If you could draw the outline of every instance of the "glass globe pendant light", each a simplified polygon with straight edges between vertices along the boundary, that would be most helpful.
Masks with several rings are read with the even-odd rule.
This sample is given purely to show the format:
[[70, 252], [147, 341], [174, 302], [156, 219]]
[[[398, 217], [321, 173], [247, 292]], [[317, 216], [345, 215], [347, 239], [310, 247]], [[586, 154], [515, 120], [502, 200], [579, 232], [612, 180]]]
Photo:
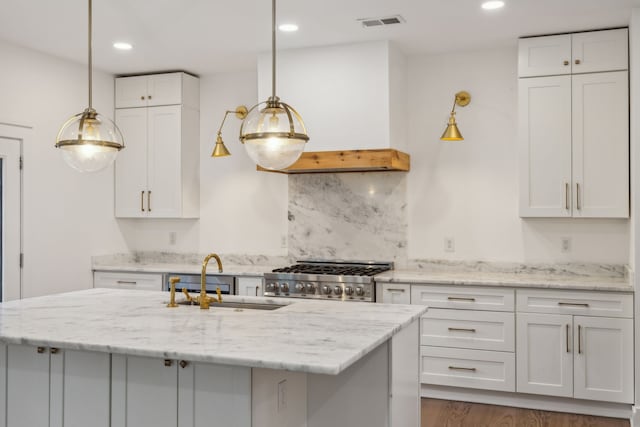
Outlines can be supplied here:
[[64, 161], [71, 167], [81, 172], [96, 172], [106, 168], [113, 163], [119, 151], [124, 148], [123, 136], [113, 121], [98, 113], [92, 106], [92, 0], [88, 0], [88, 102], [88, 107], [81, 113], [75, 115], [65, 122], [57, 135], [55, 147], [61, 149]]
[[276, 95], [276, 0], [272, 0], [272, 94], [267, 100], [252, 107], [243, 121], [240, 128], [240, 139], [251, 159], [257, 164], [265, 169], [276, 170], [284, 169], [296, 162], [301, 155], [309, 138], [301, 117], [295, 109], [280, 100]]

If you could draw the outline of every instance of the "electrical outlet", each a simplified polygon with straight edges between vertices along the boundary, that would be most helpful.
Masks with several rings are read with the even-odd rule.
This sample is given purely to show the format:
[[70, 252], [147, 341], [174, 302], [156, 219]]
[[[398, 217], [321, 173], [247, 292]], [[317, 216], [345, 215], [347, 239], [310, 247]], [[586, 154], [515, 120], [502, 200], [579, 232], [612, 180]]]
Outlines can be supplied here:
[[177, 240], [177, 232], [173, 231], [169, 232], [169, 244], [171, 245], [175, 245]]
[[286, 379], [281, 381], [280, 381], [277, 386], [278, 391], [277, 394], [277, 401], [278, 399], [277, 406], [277, 411], [280, 412], [286, 409], [287, 405], [287, 383]]
[[444, 242], [444, 251], [447, 252], [455, 252], [455, 241], [453, 237], [445, 237]]
[[562, 237], [561, 240], [561, 252], [563, 253], [567, 253], [571, 252], [571, 238], [569, 237]]

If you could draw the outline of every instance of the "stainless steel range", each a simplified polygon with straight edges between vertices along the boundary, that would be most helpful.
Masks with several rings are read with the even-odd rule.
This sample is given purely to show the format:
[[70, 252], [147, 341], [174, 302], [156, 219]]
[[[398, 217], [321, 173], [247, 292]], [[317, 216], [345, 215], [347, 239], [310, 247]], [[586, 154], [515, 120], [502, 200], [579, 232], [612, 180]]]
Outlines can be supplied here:
[[374, 275], [393, 269], [393, 262], [338, 261], [332, 260], [300, 260], [294, 265], [282, 268], [278, 268], [269, 273], [265, 273], [265, 296], [304, 298], [366, 302], [375, 302], [375, 290]]

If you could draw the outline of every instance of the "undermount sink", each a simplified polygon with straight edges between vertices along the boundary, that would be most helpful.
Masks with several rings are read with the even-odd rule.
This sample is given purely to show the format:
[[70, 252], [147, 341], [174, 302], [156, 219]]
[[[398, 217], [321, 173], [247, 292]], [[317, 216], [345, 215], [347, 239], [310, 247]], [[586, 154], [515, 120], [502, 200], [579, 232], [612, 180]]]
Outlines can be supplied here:
[[[255, 310], [275, 310], [285, 306], [285, 304], [267, 303], [238, 302], [228, 301], [223, 301], [222, 303], [212, 302], [210, 304], [210, 309], [214, 310], [217, 308], [231, 308], [236, 309], [239, 311], [246, 309]], [[195, 306], [200, 305], [195, 301], [189, 301], [185, 300], [177, 303], [179, 305], [193, 305]]]

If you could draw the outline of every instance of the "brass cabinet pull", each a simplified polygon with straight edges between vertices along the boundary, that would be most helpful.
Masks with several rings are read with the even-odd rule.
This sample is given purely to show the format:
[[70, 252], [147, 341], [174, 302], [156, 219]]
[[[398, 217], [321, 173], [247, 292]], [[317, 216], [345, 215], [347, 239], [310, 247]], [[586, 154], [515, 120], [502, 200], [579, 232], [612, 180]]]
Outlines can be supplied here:
[[188, 366], [188, 362], [184, 360], [180, 360], [179, 364], [181, 368], [186, 368], [184, 367]]
[[461, 328], [449, 327], [448, 330], [451, 331], [469, 332], [473, 333], [477, 332], [475, 328]]
[[568, 210], [570, 209], [570, 194], [569, 196], [570, 188], [569, 183], [565, 183], [565, 209]]
[[576, 190], [577, 192], [576, 197], [577, 209], [580, 210], [581, 210], [581, 201], [580, 188], [580, 184], [578, 183], [576, 183]]
[[580, 354], [582, 353], [581, 336], [581, 325], [578, 325], [578, 354]]
[[140, 99], [143, 100], [145, 99], [145, 96], [141, 96]]
[[147, 208], [148, 212], [151, 212], [151, 193], [153, 193], [149, 190], [147, 193]]
[[259, 296], [258, 294], [260, 286], [256, 286], [255, 289], [255, 296]]
[[449, 296], [447, 299], [451, 301], [462, 301], [475, 302], [476, 300], [475, 298], [469, 297], [453, 297]]
[[164, 362], [164, 366], [167, 367], [171, 367], [173, 363], [173, 361], [169, 359], [165, 359]]
[[561, 306], [571, 306], [587, 308], [589, 307], [589, 304], [587, 303], [578, 303], [562, 302], [558, 302], [558, 305]]
[[567, 66], [571, 63], [567, 60], [564, 60], [563, 63], [564, 66]]
[[576, 59], [575, 62], [576, 65], [580, 65], [581, 64], [581, 60], [580, 59]]
[[50, 348], [50, 353], [53, 354], [57, 354], [59, 353], [59, 349], [54, 347], [52, 348]]
[[389, 292], [400, 292], [404, 293], [405, 291], [405, 289], [395, 288], [387, 288], [389, 289], [385, 289]]
[[127, 281], [119, 280], [115, 283], [122, 284], [130, 284], [134, 285], [138, 283], [135, 281]]
[[566, 324], [566, 352], [568, 353], [570, 352], [569, 345], [569, 324]]
[[45, 348], [43, 347], [37, 347], [37, 353], [40, 354], [44, 353], [45, 352]]
[[143, 212], [145, 211], [144, 204], [144, 195], [145, 191], [143, 191], [145, 190], [141, 191], [141, 211]]
[[476, 372], [476, 368], [469, 368], [463, 367], [449, 366], [448, 369], [451, 370], [459, 370], [472, 372]]
[[147, 99], [151, 100], [152, 98], [152, 96], [150, 95], [148, 95]]

